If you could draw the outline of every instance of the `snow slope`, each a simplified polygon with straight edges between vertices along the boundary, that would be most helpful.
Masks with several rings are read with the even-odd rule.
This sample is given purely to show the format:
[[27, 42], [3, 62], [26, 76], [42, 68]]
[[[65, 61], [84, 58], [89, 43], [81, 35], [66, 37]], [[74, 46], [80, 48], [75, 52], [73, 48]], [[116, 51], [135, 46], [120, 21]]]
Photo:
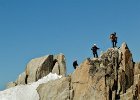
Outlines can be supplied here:
[[39, 96], [36, 89], [39, 85], [39, 84], [46, 83], [51, 80], [53, 80], [61, 78], [63, 76], [58, 76], [60, 75], [49, 73], [51, 74], [49, 74], [36, 82], [31, 83], [26, 85], [21, 85], [7, 89], [3, 91], [0, 91], [0, 100], [39, 100]]

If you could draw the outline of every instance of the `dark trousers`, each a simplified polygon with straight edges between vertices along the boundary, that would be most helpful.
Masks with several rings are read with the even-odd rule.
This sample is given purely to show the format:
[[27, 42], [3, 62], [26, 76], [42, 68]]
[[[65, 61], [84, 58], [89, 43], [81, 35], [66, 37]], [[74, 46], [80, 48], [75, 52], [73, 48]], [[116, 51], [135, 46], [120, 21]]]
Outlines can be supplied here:
[[98, 58], [98, 56], [97, 52], [93, 52], [93, 54], [94, 58]]
[[75, 70], [76, 68], [76, 66], [72, 66], [74, 67]]
[[117, 41], [112, 41], [112, 44], [113, 48], [116, 47]]

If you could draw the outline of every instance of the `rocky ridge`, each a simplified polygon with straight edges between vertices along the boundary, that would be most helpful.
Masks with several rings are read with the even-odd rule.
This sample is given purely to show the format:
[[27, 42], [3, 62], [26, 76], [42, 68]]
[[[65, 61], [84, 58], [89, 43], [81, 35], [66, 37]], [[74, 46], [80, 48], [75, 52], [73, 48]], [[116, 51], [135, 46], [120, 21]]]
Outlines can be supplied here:
[[[50, 72], [55, 73], [59, 75], [66, 76], [66, 67], [65, 56], [63, 54], [59, 54], [57, 55], [49, 55], [33, 59], [28, 63], [24, 72], [20, 74], [15, 82], [12, 82], [8, 83], [7, 88], [8, 88], [22, 84], [24, 85], [30, 83], [34, 82], [49, 74]], [[53, 62], [56, 60], [57, 60], [57, 62]]]
[[[65, 58], [63, 54], [55, 55], [57, 56], [50, 55], [39, 58], [34, 59], [30, 61], [27, 65], [26, 69], [18, 78], [15, 82], [11, 82], [8, 86], [8, 87], [15, 86], [20, 84], [24, 84], [36, 81], [51, 72], [56, 73], [63, 76], [61, 79], [50, 81], [47, 83], [41, 84], [37, 89], [38, 93], [40, 97], [40, 100], [139, 100], [140, 98], [139, 96], [140, 92], [140, 63], [135, 63], [133, 60], [132, 54], [128, 47], [126, 43], [123, 43], [121, 47], [119, 48], [110, 48], [105, 52], [98, 58], [88, 58], [80, 64], [72, 74], [66, 76], [66, 63]], [[53, 62], [55, 58], [59, 61], [54, 64]]]

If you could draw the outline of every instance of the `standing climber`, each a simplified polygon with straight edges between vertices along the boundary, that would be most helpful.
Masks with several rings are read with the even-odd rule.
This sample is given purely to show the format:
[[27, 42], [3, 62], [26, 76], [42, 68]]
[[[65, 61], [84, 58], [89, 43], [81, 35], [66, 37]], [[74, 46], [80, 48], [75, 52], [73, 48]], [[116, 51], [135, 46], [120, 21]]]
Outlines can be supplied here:
[[99, 49], [96, 45], [95, 43], [91, 49], [93, 53], [93, 56], [97, 58], [98, 58], [97, 50]]
[[76, 69], [78, 65], [77, 60], [74, 60], [73, 65], [74, 69]]
[[110, 38], [112, 43], [113, 48], [116, 47], [117, 41], [117, 39], [116, 32], [114, 32], [110, 34]]

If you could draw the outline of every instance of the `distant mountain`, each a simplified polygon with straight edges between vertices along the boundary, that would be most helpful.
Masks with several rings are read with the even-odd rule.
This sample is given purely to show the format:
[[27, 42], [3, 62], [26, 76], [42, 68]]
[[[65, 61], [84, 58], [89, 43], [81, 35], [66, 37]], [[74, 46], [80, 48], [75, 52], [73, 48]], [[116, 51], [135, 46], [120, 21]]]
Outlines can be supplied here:
[[[140, 92], [140, 63], [135, 63], [133, 60], [132, 54], [128, 47], [126, 43], [123, 43], [121, 47], [120, 48], [114, 47], [116, 48], [107, 48], [109, 49], [105, 52], [101, 54], [99, 58], [88, 58], [84, 61], [76, 68], [72, 74], [66, 76], [66, 63], [65, 56], [62, 54], [54, 55], [56, 56], [50, 55], [33, 59], [28, 63], [26, 68], [24, 72], [23, 73], [19, 75], [18, 79], [14, 82], [10, 82], [8, 85], [8, 89], [4, 91], [8, 91], [11, 89], [15, 89], [18, 87], [23, 86], [23, 88], [21, 88], [26, 90], [24, 96], [30, 96], [33, 98], [28, 98], [28, 100], [139, 100], [140, 98], [139, 96]], [[39, 82], [45, 78], [42, 77], [46, 77], [50, 72], [55, 73], [59, 75], [62, 75], [62, 77], [58, 76], [60, 78], [56, 78], [56, 80], [47, 81], [39, 84], [33, 89], [36, 91], [37, 95], [33, 94], [29, 94], [31, 93], [29, 88], [27, 88], [28, 86], [37, 82]], [[0, 95], [0, 100], [5, 100], [4, 96], [5, 94], [5, 98], [7, 93], [1, 90]], [[18, 99], [6, 99], [7, 100], [20, 100]], [[21, 100], [27, 100], [27, 98], [25, 99], [20, 99]], [[17, 98], [20, 94], [20, 92], [18, 96], [17, 94]], [[52, 75], [52, 79], [54, 79]], [[38, 97], [34, 97], [37, 96], [38, 94]]]

